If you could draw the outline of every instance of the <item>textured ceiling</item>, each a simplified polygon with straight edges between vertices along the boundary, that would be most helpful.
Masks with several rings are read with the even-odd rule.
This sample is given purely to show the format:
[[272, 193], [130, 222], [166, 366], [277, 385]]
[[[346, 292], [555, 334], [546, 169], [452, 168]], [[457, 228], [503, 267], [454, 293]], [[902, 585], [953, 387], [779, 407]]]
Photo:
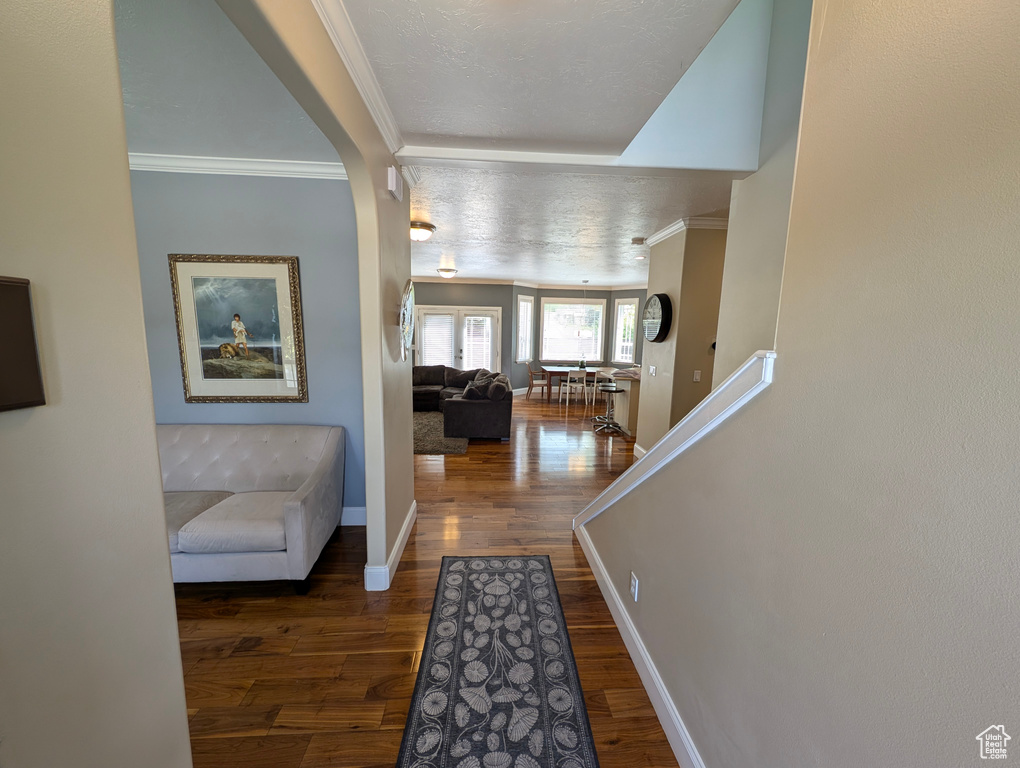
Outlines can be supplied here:
[[621, 154], [737, 4], [737, 0], [508, 0], [347, 0], [344, 4], [406, 144], [599, 154]]
[[213, 0], [115, 0], [115, 20], [123, 88], [128, 145], [131, 152], [200, 156], [338, 162], [337, 152]]
[[633, 258], [643, 247], [630, 245], [632, 237], [646, 237], [683, 217], [716, 214], [729, 206], [731, 181], [747, 174], [706, 171], [687, 171], [667, 176], [594, 175], [422, 167], [422, 180], [412, 191], [412, 217], [435, 223], [437, 231], [426, 243], [412, 243], [412, 274], [417, 277], [437, 277], [437, 267], [456, 267], [459, 279], [515, 280], [539, 284], [578, 285], [587, 278], [592, 286], [644, 284], [647, 280], [648, 261]]

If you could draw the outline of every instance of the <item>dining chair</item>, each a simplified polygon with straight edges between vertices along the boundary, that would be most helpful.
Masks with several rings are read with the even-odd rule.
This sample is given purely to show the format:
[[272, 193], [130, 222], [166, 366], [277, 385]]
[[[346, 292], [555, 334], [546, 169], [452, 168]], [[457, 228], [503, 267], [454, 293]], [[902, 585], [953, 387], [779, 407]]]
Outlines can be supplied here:
[[566, 387], [567, 393], [566, 404], [569, 408], [570, 395], [572, 391], [576, 392], [579, 387], [581, 391], [587, 407], [588, 401], [587, 371], [583, 369], [569, 370], [560, 380], [560, 387], [558, 393], [558, 400], [562, 398], [563, 387]]
[[594, 369], [594, 379], [592, 385], [592, 402], [596, 403], [599, 395], [601, 391], [600, 387], [604, 385], [611, 384], [615, 381], [610, 373], [601, 369]]
[[534, 371], [528, 363], [529, 384], [525, 399], [529, 399], [533, 389], [537, 387], [538, 389], [548, 391], [550, 383], [548, 374], [544, 371]]

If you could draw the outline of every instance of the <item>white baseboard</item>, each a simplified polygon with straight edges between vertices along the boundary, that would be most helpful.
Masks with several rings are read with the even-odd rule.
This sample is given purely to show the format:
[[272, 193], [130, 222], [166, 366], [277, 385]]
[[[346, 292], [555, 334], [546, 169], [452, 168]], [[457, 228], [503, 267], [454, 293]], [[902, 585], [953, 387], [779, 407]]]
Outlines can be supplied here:
[[636, 458], [641, 458], [647, 453], [646, 449], [635, 443], [633, 447], [633, 452]]
[[642, 639], [625, 608], [624, 603], [617, 591], [585, 528], [581, 525], [574, 532], [590, 566], [650, 699], [657, 716], [678, 761], [683, 768], [706, 768], [704, 763]]
[[529, 387], [523, 387], [517, 388], [512, 390], [514, 396], [523, 395], [527, 393]]
[[364, 574], [366, 591], [384, 591], [388, 589], [399, 564], [400, 559], [416, 520], [416, 500], [413, 500], [407, 516], [385, 566], [366, 566]]
[[355, 507], [348, 507], [343, 507], [340, 525], [345, 526], [365, 526], [367, 523], [367, 510], [365, 506]]

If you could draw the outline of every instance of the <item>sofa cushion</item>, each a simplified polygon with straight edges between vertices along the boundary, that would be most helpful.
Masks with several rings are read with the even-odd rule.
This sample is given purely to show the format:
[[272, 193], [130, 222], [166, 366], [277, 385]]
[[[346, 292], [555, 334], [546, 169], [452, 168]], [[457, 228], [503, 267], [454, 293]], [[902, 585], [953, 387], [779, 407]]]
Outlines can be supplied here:
[[475, 378], [476, 381], [480, 381], [488, 378], [492, 378], [495, 374], [486, 369], [482, 368], [477, 371]]
[[223, 425], [192, 424], [188, 425], [156, 425], [164, 491], [204, 491], [217, 490], [235, 492], [264, 491], [295, 491], [306, 481], [322, 460], [331, 432], [331, 427], [304, 425]]
[[181, 527], [178, 536], [178, 545], [181, 552], [194, 554], [277, 551], [287, 549], [284, 522], [284, 503], [292, 494], [288, 492], [249, 492], [235, 494], [203, 512]]
[[188, 491], [164, 493], [165, 516], [171, 554], [180, 552], [178, 541], [178, 535], [181, 527], [208, 509], [229, 497], [232, 493], [225, 491]]
[[431, 385], [437, 385], [441, 387], [445, 385], [445, 374], [446, 366], [442, 365], [435, 365], [431, 366], [414, 366], [412, 370], [412, 386]]
[[509, 380], [505, 375], [501, 374], [495, 377], [488, 390], [488, 396], [490, 400], [496, 401], [504, 399], [511, 388]]
[[488, 398], [488, 391], [492, 381], [491, 379], [484, 379], [480, 381], [472, 381], [467, 384], [462, 395], [463, 399], [468, 400], [483, 400]]
[[461, 392], [467, 383], [473, 380], [481, 369], [463, 370], [447, 367], [445, 370], [445, 387], [452, 388], [456, 388]]
[[449, 387], [443, 388], [440, 394], [440, 398], [443, 400], [462, 394], [464, 388], [463, 386], [458, 388], [453, 387]]

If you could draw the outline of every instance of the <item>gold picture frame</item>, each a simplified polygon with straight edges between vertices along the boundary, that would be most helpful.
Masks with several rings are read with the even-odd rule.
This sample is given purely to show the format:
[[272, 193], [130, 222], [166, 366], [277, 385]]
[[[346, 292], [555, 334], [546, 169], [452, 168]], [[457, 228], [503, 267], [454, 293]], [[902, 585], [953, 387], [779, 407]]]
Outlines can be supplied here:
[[245, 403], [308, 402], [298, 257], [288, 256], [252, 256], [168, 254], [168, 258], [185, 398], [188, 403], [232, 402]]

